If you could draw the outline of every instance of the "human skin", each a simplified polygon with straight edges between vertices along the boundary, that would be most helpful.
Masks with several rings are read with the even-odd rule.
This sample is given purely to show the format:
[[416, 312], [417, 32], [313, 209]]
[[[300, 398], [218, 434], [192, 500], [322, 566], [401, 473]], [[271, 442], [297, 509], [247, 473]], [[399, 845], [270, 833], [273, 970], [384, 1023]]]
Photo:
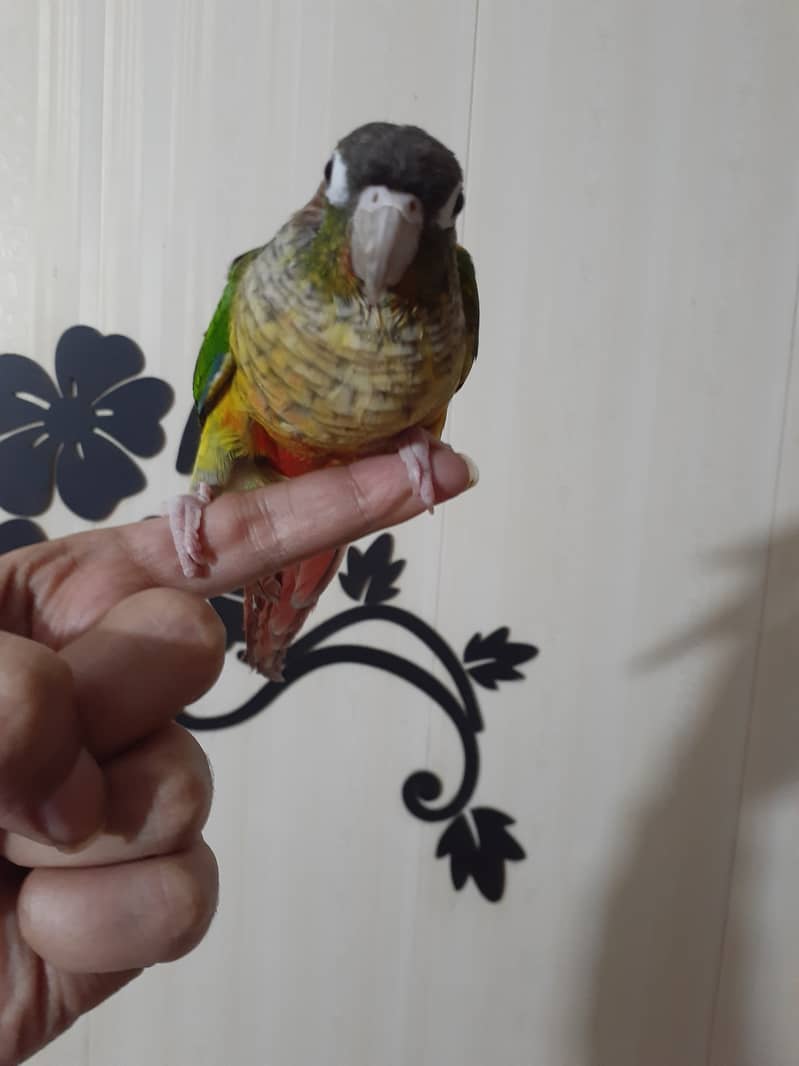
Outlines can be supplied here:
[[[206, 601], [304, 557], [416, 516], [422, 507], [397, 456], [379, 456], [252, 492], [225, 494], [207, 508], [204, 531], [212, 562], [203, 576], [189, 579], [182, 574], [165, 518], [88, 532], [16, 551], [0, 558], [0, 1021], [0, 1066], [20, 1063], [149, 966], [179, 958], [197, 946], [211, 922], [217, 902], [217, 866], [201, 834], [211, 804], [211, 777], [206, 757], [194, 737], [173, 721], [183, 708], [211, 688], [223, 666], [225, 642], [222, 624]], [[450, 499], [475, 482], [474, 471], [453, 451], [437, 446], [432, 455], [437, 502]]]

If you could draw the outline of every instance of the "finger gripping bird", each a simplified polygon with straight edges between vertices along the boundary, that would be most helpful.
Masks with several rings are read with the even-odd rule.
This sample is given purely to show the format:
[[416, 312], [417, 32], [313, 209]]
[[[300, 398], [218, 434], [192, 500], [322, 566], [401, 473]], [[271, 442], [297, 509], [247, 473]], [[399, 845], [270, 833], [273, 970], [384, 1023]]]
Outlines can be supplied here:
[[[324, 169], [324, 177], [314, 197], [280, 229], [270, 242], [235, 259], [198, 356], [192, 388], [202, 430], [189, 494], [171, 501], [168, 516], [183, 573], [195, 577], [208, 562], [202, 536], [203, 506], [225, 488], [250, 488], [375, 453], [398, 450], [415, 492], [430, 510], [435, 496], [429, 448], [440, 438], [450, 400], [468, 374], [477, 353], [479, 310], [474, 268], [467, 252], [456, 243], [455, 221], [464, 204], [462, 171], [453, 153], [419, 127], [371, 122], [341, 139]], [[287, 648], [338, 568], [345, 546], [321, 554], [246, 587], [244, 599], [246, 660], [265, 676], [280, 681]]]

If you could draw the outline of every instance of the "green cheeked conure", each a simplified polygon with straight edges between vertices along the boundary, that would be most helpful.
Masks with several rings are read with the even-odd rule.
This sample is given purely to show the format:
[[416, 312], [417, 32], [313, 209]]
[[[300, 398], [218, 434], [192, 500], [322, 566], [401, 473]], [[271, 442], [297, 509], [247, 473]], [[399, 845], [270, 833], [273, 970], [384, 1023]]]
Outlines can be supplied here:
[[[452, 152], [420, 128], [376, 122], [360, 127], [340, 141], [324, 169], [324, 179], [313, 198], [283, 226], [269, 243], [237, 258], [200, 350], [194, 377], [194, 396], [201, 423], [201, 436], [191, 483], [192, 494], [172, 500], [168, 514], [183, 572], [192, 577], [207, 563], [202, 534], [202, 509], [215, 493], [230, 487], [249, 487], [397, 448], [416, 493], [432, 509], [434, 495], [429, 448], [442, 432], [449, 402], [467, 376], [477, 353], [479, 310], [474, 268], [467, 252], [456, 243], [455, 221], [464, 204], [462, 169]], [[281, 680], [285, 652], [340, 563], [345, 545], [280, 572], [245, 588], [245, 629], [248, 662], [270, 679]]]

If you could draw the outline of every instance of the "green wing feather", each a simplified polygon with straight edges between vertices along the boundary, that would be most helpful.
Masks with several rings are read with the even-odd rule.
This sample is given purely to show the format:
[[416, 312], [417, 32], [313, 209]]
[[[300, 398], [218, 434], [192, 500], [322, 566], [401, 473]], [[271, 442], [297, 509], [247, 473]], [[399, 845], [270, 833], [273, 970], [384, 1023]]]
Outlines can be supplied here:
[[223, 293], [204, 337], [196, 362], [193, 380], [193, 393], [196, 407], [201, 420], [205, 417], [223, 391], [235, 368], [229, 342], [230, 328], [230, 312], [234, 294], [245, 268], [263, 249], [257, 248], [244, 254], [235, 259], [231, 265]]
[[478, 290], [474, 265], [470, 255], [462, 246], [458, 245], [456, 249], [456, 255], [467, 334], [471, 343], [472, 357], [471, 362], [465, 367], [459, 386], [462, 385], [477, 356], [478, 351], [480, 314]]

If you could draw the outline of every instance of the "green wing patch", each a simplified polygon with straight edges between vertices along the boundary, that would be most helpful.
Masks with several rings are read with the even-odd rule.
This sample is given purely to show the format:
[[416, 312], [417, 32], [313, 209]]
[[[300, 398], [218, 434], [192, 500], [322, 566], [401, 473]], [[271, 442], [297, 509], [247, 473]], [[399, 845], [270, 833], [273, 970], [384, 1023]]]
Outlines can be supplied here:
[[225, 288], [204, 337], [196, 362], [193, 381], [193, 394], [198, 413], [202, 420], [218, 398], [234, 370], [234, 363], [229, 344], [230, 322], [230, 311], [235, 290], [246, 267], [263, 249], [259, 248], [241, 255], [233, 261], [229, 270]]
[[[480, 314], [478, 289], [474, 265], [470, 255], [462, 246], [458, 245], [456, 249], [457, 264], [459, 275], [466, 327], [472, 350], [472, 363], [476, 360], [478, 351]], [[461, 384], [471, 368], [471, 363], [465, 370]]]

